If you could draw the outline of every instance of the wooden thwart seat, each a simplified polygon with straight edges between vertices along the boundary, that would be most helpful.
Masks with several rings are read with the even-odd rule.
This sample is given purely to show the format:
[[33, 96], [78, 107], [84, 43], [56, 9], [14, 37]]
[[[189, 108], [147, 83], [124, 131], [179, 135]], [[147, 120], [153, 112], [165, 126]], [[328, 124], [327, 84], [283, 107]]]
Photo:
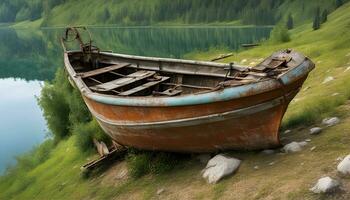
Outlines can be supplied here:
[[156, 72], [152, 71], [149, 71], [141, 70], [134, 73], [128, 75], [122, 78], [117, 79], [112, 81], [100, 84], [90, 87], [90, 89], [95, 91], [104, 92], [114, 90], [122, 87], [140, 80], [145, 79], [149, 77], [154, 76]]
[[78, 73], [78, 77], [79, 76], [82, 78], [86, 78], [94, 76], [108, 72], [115, 70], [120, 69], [127, 66], [132, 65], [129, 63], [121, 63], [117, 64], [101, 68], [100, 68], [90, 71], [82, 73]]
[[124, 96], [128, 96], [147, 89], [158, 84], [167, 80], [171, 78], [169, 77], [165, 77], [159, 76], [160, 79], [159, 80], [151, 81], [139, 86], [126, 91], [122, 92], [119, 94], [117, 95]]

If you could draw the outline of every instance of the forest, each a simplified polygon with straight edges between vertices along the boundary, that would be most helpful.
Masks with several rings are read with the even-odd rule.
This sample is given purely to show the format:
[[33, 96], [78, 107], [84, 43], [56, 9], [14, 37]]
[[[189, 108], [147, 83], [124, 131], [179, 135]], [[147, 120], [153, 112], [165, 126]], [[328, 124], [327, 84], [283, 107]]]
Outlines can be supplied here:
[[[274, 25], [287, 14], [289, 7], [297, 3], [299, 11], [295, 12], [295, 8], [293, 15], [301, 15], [298, 17], [304, 19], [310, 17], [308, 8], [312, 8], [320, 4], [328, 7], [336, 7], [336, 1], [313, 0], [309, 1], [291, 0], [218, 0], [214, 1], [210, 0], [147, 0], [143, 1], [131, 0], [117, 0], [92, 2], [88, 1], [81, 2], [74, 0], [48, 0], [44, 1], [36, 0], [27, 1], [23, 0], [4, 0], [0, 2], [0, 23], [13, 23], [28, 20], [33, 21], [39, 19], [44, 19], [43, 25], [47, 25], [64, 13], [66, 18], [71, 22], [78, 21], [85, 21], [79, 18], [85, 17], [90, 20], [89, 16], [94, 16], [90, 22], [104, 24], [133, 25], [150, 25], [171, 22], [177, 22], [183, 24], [199, 24], [219, 22], [231, 22], [238, 21], [243, 25]], [[80, 9], [84, 3], [84, 9]], [[77, 5], [75, 10], [73, 5]], [[91, 7], [93, 4], [98, 6]]]

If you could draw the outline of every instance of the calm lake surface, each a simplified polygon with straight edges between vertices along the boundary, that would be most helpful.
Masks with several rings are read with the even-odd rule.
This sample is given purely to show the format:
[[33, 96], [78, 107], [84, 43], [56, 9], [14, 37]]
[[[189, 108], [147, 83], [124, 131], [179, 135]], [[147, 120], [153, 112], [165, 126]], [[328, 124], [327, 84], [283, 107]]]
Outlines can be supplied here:
[[[15, 156], [28, 152], [36, 145], [40, 144], [49, 134], [41, 111], [37, 104], [35, 96], [40, 95], [41, 85], [44, 81], [52, 79], [57, 68], [63, 66], [61, 51], [58, 38], [64, 30], [60, 29], [24, 29], [16, 30], [8, 28], [0, 28], [0, 35], [0, 124], [0, 174], [4, 172], [7, 166], [15, 164]], [[196, 27], [146, 28], [91, 28], [93, 39], [101, 50], [110, 50], [114, 52], [148, 56], [180, 58], [193, 51], [206, 51], [212, 48], [224, 48], [232, 50], [238, 50], [241, 44], [252, 43], [268, 38], [271, 28], [267, 27], [249, 28], [219, 27]]]

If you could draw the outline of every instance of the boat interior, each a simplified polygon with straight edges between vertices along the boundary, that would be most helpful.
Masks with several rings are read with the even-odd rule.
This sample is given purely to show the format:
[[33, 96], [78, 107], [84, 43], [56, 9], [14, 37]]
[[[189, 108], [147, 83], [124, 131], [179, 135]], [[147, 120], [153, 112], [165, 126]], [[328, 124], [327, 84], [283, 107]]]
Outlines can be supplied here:
[[109, 54], [107, 55], [100, 52], [87, 56], [80, 52], [69, 52], [68, 57], [70, 63], [76, 73], [76, 76], [80, 77], [85, 84], [91, 91], [102, 94], [122, 96], [174, 96], [208, 92], [226, 87], [233, 87], [273, 78], [289, 70], [286, 59], [269, 58], [258, 65], [254, 67], [239, 67], [232, 64], [225, 64], [210, 62], [202, 62], [168, 59], [151, 58], [147, 59], [144, 57], [126, 57]]

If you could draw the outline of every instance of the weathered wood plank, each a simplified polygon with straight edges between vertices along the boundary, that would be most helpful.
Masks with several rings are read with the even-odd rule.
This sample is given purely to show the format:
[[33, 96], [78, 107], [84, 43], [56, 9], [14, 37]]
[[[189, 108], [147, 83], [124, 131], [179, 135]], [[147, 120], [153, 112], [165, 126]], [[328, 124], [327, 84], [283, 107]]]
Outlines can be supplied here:
[[147, 71], [141, 70], [131, 74], [130, 74], [122, 78], [118, 79], [108, 82], [90, 87], [91, 90], [103, 92], [108, 91], [114, 90], [118, 88], [122, 87], [137, 81], [153, 76], [156, 73], [153, 71]]
[[132, 65], [129, 63], [119, 63], [121, 64], [117, 64], [102, 68], [97, 69], [90, 71], [82, 73], [79, 73], [78, 76], [80, 76], [82, 78], [86, 78], [98, 75], [115, 70], [120, 69], [127, 66]]
[[152, 81], [146, 83], [137, 87], [131, 89], [123, 92], [118, 95], [122, 96], [128, 96], [136, 93], [147, 89], [160, 83], [165, 81], [169, 79], [171, 77], [161, 77], [161, 79], [160, 80]]

